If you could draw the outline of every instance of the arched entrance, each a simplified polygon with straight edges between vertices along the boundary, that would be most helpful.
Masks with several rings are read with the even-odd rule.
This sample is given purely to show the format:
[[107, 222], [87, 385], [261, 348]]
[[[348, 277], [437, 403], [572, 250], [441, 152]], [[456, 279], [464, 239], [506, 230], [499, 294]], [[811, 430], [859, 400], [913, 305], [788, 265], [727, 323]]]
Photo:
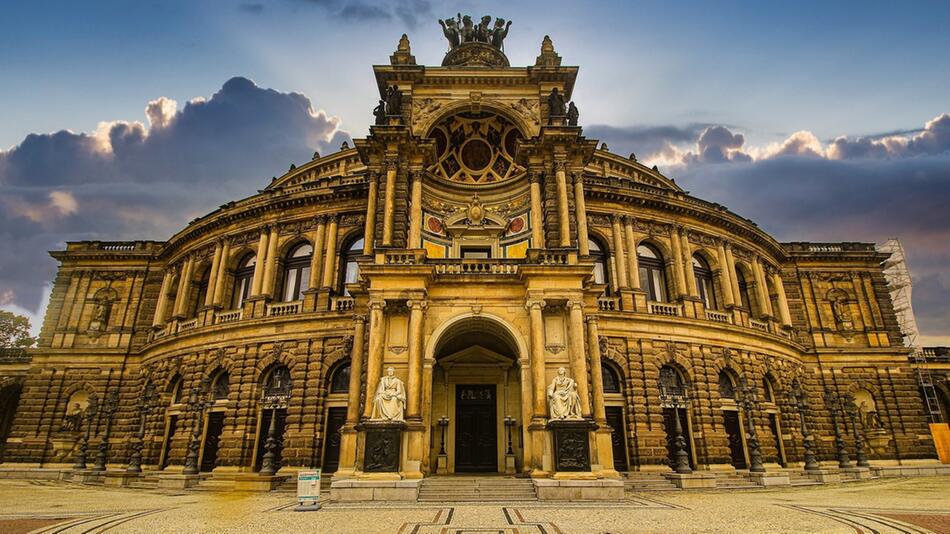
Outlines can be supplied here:
[[439, 335], [432, 353], [435, 362], [433, 368], [431, 417], [433, 433], [429, 472], [438, 474], [455, 473], [515, 473], [522, 467], [523, 449], [522, 437], [523, 419], [521, 368], [518, 363], [519, 345], [508, 326], [497, 319], [480, 316], [456, 320]]
[[22, 385], [19, 383], [10, 383], [0, 387], [0, 463], [2, 463], [5, 449], [5, 444], [10, 432], [19, 402], [22, 391]]

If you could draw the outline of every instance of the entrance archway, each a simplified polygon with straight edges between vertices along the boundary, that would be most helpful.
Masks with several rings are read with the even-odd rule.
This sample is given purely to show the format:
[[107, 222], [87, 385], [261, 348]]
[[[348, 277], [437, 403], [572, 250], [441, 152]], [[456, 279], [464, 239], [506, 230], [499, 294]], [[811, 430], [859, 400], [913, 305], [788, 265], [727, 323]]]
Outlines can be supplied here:
[[518, 363], [521, 345], [512, 329], [500, 319], [480, 315], [458, 318], [436, 333], [431, 354], [433, 360], [431, 417], [433, 436], [431, 443], [429, 472], [438, 474], [475, 472], [484, 473], [515, 473], [522, 467], [523, 449], [523, 416], [521, 368]]
[[22, 391], [22, 384], [18, 383], [11, 383], [0, 386], [0, 463], [3, 462], [4, 453], [6, 441], [10, 433]]

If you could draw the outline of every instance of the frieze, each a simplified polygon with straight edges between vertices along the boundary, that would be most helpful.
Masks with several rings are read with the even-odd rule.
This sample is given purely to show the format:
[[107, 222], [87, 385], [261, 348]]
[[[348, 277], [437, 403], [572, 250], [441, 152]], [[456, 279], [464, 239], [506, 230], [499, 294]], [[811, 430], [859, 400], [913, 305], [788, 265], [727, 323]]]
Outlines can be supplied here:
[[428, 123], [429, 119], [441, 108], [442, 103], [431, 98], [421, 98], [423, 99], [413, 100], [411, 110], [413, 122], [417, 125]]
[[94, 280], [113, 282], [113, 281], [126, 280], [131, 276], [131, 273], [124, 271], [95, 271], [91, 273]]
[[588, 214], [588, 226], [596, 226], [607, 227], [611, 225], [609, 215], [594, 214]]
[[540, 105], [538, 101], [525, 98], [522, 98], [511, 105], [512, 109], [521, 116], [536, 125], [540, 125]]
[[716, 237], [709, 235], [693, 231], [687, 231], [687, 236], [690, 243], [713, 247], [717, 246], [718, 240]]
[[653, 236], [671, 236], [672, 232], [673, 226], [669, 224], [661, 223], [650, 221], [644, 221], [638, 219], [635, 223], [635, 228], [638, 232]]
[[361, 214], [351, 214], [343, 214], [339, 220], [338, 225], [342, 227], [357, 226], [363, 226], [365, 219], [365, 215]]

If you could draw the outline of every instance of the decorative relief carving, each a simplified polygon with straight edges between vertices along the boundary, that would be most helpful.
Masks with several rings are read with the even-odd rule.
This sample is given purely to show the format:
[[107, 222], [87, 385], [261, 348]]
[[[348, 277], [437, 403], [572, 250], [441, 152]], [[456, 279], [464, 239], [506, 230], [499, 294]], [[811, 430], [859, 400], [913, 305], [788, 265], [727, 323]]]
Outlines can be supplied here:
[[412, 103], [412, 120], [417, 125], [428, 123], [429, 119], [441, 108], [442, 103], [431, 98], [425, 98], [421, 99], [415, 100]]
[[526, 98], [522, 98], [512, 104], [513, 110], [528, 121], [536, 125], [540, 125], [540, 105], [538, 101], [534, 100], [530, 100]]
[[652, 236], [664, 236], [668, 237], [672, 235], [673, 225], [651, 221], [646, 221], [638, 219], [635, 224], [635, 229], [639, 232]]

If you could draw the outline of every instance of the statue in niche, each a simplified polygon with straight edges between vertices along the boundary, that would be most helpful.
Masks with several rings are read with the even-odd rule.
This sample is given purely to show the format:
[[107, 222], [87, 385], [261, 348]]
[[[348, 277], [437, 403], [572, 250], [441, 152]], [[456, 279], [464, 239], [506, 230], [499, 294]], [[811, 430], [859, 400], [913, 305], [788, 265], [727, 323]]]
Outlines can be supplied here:
[[504, 40], [507, 36], [510, 26], [512, 23], [510, 20], [506, 22], [503, 18], [497, 18], [493, 29], [491, 33], [491, 44], [500, 50], [503, 50], [503, 46]]
[[382, 125], [386, 124], [386, 105], [384, 100], [379, 100], [377, 106], [373, 110], [373, 114], [375, 118], [375, 125]]
[[68, 409], [61, 426], [59, 430], [66, 432], [76, 432], [80, 431], [83, 417], [85, 412], [82, 406], [79, 402], [74, 402], [70, 408]]
[[461, 39], [458, 26], [456, 20], [451, 18], [443, 20], [438, 20], [443, 30], [444, 35], [449, 43], [450, 49], [454, 49], [460, 45]]
[[387, 374], [381, 378], [375, 394], [371, 420], [398, 421], [404, 421], [404, 411], [407, 397], [405, 387], [402, 381], [394, 375], [394, 369], [391, 367], [387, 369]]
[[828, 293], [827, 298], [830, 304], [833, 316], [838, 329], [846, 334], [854, 330], [854, 325], [848, 300], [848, 296], [846, 292], [840, 289], [835, 288]]
[[549, 95], [548, 100], [549, 116], [554, 117], [563, 117], [566, 113], [566, 107], [563, 95], [561, 93], [557, 88], [554, 88]]
[[116, 291], [110, 287], [98, 290], [94, 296], [95, 305], [88, 329], [88, 335], [94, 339], [98, 337], [107, 330], [112, 304], [114, 301], [118, 300], [118, 295]]
[[550, 416], [551, 420], [582, 419], [581, 405], [576, 383], [573, 379], [567, 376], [565, 367], [560, 367], [557, 372], [557, 375], [547, 389], [547, 394], [549, 402]]
[[569, 104], [568, 109], [566, 114], [568, 126], [577, 126], [579, 117], [579, 112], [574, 102], [572, 100]]
[[386, 114], [390, 116], [396, 115], [400, 115], [401, 107], [401, 92], [394, 86], [390, 86], [387, 91], [386, 96]]

